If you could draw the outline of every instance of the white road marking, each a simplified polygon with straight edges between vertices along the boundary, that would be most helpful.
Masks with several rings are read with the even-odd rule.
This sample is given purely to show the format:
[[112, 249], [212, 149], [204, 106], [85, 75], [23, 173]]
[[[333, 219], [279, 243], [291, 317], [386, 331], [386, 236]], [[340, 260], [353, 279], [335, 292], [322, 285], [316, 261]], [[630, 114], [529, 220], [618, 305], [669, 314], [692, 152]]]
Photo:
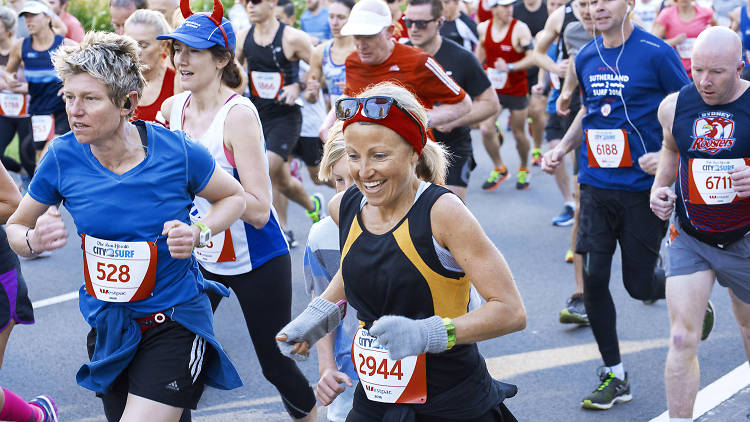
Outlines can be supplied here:
[[79, 295], [79, 291], [75, 291], [69, 293], [49, 298], [36, 301], [32, 303], [32, 306], [35, 310], [44, 307], [72, 300], [77, 299]]
[[[697, 395], [693, 411], [693, 419], [696, 419], [728, 399], [745, 387], [750, 384], [750, 365], [746, 362], [707, 386], [700, 390]], [[668, 410], [657, 417], [650, 420], [650, 422], [669, 422]]]

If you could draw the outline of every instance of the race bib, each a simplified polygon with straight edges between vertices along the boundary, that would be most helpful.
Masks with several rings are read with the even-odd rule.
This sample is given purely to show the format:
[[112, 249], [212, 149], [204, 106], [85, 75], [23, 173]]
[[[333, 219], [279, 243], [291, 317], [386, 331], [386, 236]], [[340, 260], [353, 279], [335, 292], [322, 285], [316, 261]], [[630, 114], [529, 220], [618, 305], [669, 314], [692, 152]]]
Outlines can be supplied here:
[[494, 89], [499, 90], [504, 88], [506, 84], [508, 77], [508, 72], [503, 72], [491, 67], [487, 69], [488, 78], [489, 78]]
[[87, 293], [100, 300], [110, 302], [133, 302], [148, 298], [153, 290], [156, 278], [157, 250], [155, 242], [126, 242], [105, 240], [82, 234], [83, 250], [84, 277]]
[[[236, 261], [236, 258], [231, 233], [229, 228], [223, 232], [213, 235], [207, 245], [201, 248], [194, 248], [193, 253], [197, 260], [203, 262], [212, 263], [229, 262]], [[190, 214], [192, 222], [200, 221], [198, 210], [194, 207]]]
[[589, 167], [611, 168], [626, 167], [632, 167], [633, 163], [631, 158], [626, 130], [618, 129], [590, 129], [586, 131], [586, 136], [588, 155], [588, 163]]
[[696, 38], [687, 38], [685, 41], [675, 46], [680, 57], [684, 59], [690, 59], [692, 55], [693, 48]]
[[369, 400], [387, 403], [398, 403], [421, 404], [426, 403], [426, 358], [425, 354], [407, 357], [400, 360], [389, 360], [387, 349], [380, 345], [374, 337], [370, 336], [366, 329], [360, 328], [355, 335], [351, 352], [352, 361], [358, 373], [359, 379]]
[[55, 128], [53, 115], [35, 115], [31, 117], [33, 140], [36, 142], [44, 142], [52, 140], [54, 137], [54, 132]]
[[28, 96], [24, 94], [8, 92], [0, 92], [0, 115], [10, 117], [19, 117], [26, 116], [27, 112], [27, 106]]
[[277, 72], [269, 72], [251, 71], [250, 74], [252, 94], [254, 96], [266, 99], [277, 99], [279, 92], [284, 85], [283, 73]]
[[732, 181], [728, 171], [744, 164], [750, 165], [750, 158], [739, 158], [737, 159], [689, 159], [689, 200], [691, 203], [708, 205], [725, 204], [740, 201], [732, 186]]

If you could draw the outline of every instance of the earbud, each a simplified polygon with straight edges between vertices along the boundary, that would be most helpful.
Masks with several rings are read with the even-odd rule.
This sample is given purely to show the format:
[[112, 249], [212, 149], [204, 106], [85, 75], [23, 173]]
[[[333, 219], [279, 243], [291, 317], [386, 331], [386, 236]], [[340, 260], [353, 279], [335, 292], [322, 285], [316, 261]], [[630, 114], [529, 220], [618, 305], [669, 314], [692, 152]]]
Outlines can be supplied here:
[[125, 100], [123, 107], [125, 109], [130, 109], [132, 106], [131, 101], [130, 103], [129, 95], [126, 95]]

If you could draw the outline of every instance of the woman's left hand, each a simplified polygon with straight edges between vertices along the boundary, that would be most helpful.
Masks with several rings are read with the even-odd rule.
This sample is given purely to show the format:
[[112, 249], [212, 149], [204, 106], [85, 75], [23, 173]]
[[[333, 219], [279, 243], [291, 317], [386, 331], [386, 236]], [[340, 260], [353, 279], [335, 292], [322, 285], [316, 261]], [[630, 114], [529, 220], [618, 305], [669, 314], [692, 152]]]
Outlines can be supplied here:
[[193, 249], [196, 243], [196, 232], [191, 226], [181, 221], [176, 220], [172, 220], [164, 223], [162, 235], [167, 235], [167, 242], [171, 256], [176, 259], [188, 259], [192, 254]]
[[409, 356], [414, 356], [424, 353], [439, 353], [445, 351], [448, 345], [447, 331], [441, 317], [435, 316], [424, 319], [416, 320], [400, 316], [389, 315], [382, 317], [375, 322], [369, 330], [369, 334], [377, 338], [379, 344], [383, 346], [388, 350], [390, 359], [399, 360]]

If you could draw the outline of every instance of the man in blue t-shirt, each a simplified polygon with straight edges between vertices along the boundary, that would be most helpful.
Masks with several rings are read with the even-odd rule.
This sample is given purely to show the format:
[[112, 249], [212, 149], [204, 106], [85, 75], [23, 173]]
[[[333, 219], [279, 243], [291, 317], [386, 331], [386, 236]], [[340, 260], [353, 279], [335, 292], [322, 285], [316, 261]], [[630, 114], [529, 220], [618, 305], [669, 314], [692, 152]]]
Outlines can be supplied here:
[[593, 1], [589, 6], [599, 36], [584, 46], [576, 57], [575, 68], [582, 95], [582, 107], [560, 144], [544, 156], [543, 166], [546, 171], [552, 172], [568, 152], [581, 144], [579, 180], [581, 185], [580, 216], [577, 237], [576, 252], [584, 256], [584, 303], [594, 335], [604, 362], [600, 386], [582, 400], [582, 407], [592, 409], [610, 409], [615, 403], [631, 401], [628, 377], [621, 361], [617, 336], [615, 307], [609, 290], [609, 283], [612, 257], [619, 241], [622, 257], [623, 281], [628, 292], [634, 298], [650, 302], [666, 297], [664, 271], [656, 267], [661, 241], [666, 231], [666, 224], [650, 212], [649, 195], [663, 134], [657, 118], [658, 105], [665, 96], [690, 82], [675, 50], [658, 38], [634, 26], [628, 16], [633, 4], [632, 0]]
[[327, 40], [331, 38], [331, 32], [328, 20], [328, 9], [323, 7], [322, 0], [306, 0], [307, 10], [301, 15], [300, 20], [301, 29], [311, 37], [313, 45], [316, 45], [323, 41]]

